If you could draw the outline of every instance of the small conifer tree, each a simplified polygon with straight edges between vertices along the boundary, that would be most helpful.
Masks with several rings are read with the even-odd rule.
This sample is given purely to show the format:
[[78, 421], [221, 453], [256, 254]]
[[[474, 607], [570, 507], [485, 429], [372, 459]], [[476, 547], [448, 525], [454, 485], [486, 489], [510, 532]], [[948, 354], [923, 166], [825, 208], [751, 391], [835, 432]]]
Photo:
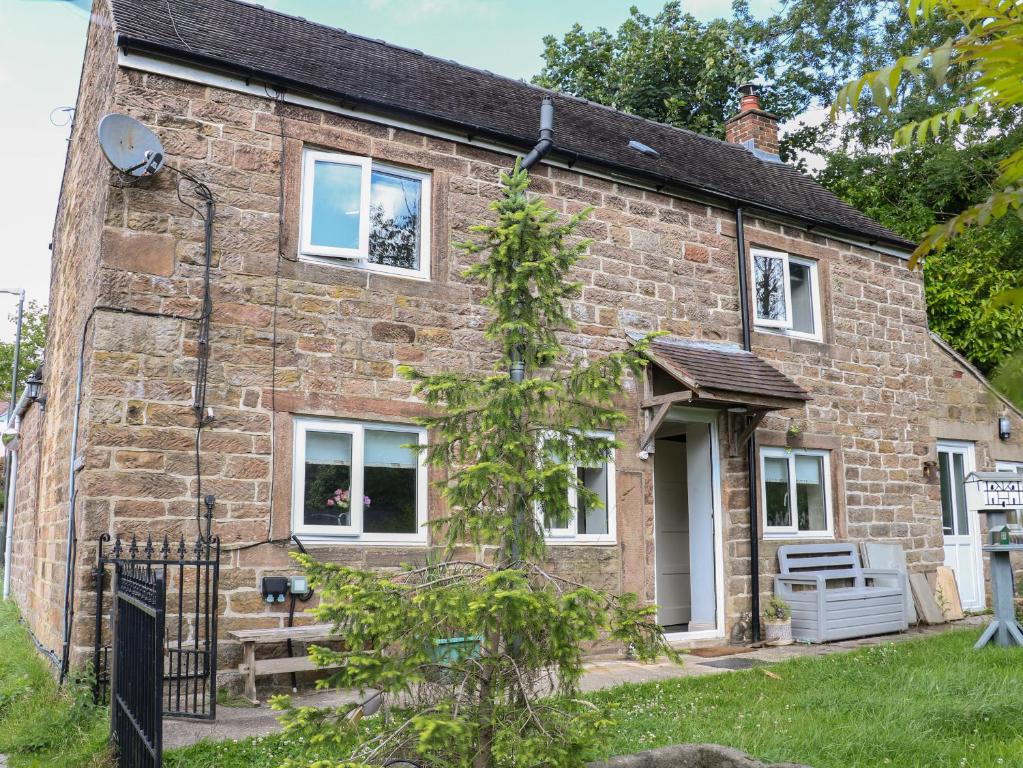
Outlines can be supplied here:
[[600, 711], [578, 697], [585, 647], [599, 641], [620, 643], [642, 660], [672, 653], [647, 608], [633, 595], [612, 595], [545, 570], [544, 527], [572, 519], [569, 490], [573, 488], [577, 508], [597, 508], [602, 502], [577, 479], [576, 466], [598, 466], [610, 458], [617, 442], [603, 435], [627, 421], [614, 403], [627, 375], [642, 370], [646, 341], [596, 359], [569, 360], [556, 332], [574, 328], [567, 306], [581, 289], [568, 275], [589, 244], [574, 234], [588, 211], [564, 221], [538, 197], [527, 194], [528, 174], [519, 168], [502, 179], [502, 195], [490, 205], [496, 220], [473, 228], [477, 239], [457, 245], [475, 260], [466, 275], [488, 286], [485, 302], [492, 315], [485, 334], [502, 352], [497, 372], [489, 376], [404, 370], [432, 415], [421, 420], [431, 436], [425, 459], [444, 478], [437, 482], [449, 512], [431, 524], [439, 554], [422, 566], [384, 575], [298, 556], [322, 598], [316, 617], [334, 623], [344, 650], [312, 649], [317, 662], [341, 665], [326, 683], [341, 688], [384, 691], [388, 704], [379, 717], [360, 719], [343, 707], [335, 710], [291, 709], [283, 717], [290, 732], [341, 745], [354, 744], [347, 763], [316, 763], [317, 768], [378, 766], [398, 756], [435, 768], [523, 768], [579, 766], [604, 719]]

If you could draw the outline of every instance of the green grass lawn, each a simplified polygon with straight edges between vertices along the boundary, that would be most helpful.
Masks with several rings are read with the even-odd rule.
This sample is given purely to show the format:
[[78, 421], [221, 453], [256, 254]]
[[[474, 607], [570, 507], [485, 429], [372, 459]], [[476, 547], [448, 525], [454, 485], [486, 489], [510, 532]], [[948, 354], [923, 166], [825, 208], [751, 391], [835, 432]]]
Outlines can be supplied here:
[[769, 667], [781, 680], [772, 679], [759, 669], [711, 677], [623, 687], [595, 694], [591, 699], [612, 709], [615, 722], [599, 751], [606, 756], [682, 742], [712, 742], [736, 747], [764, 760], [801, 762], [818, 768], [840, 768], [980, 766], [1023, 766], [1023, 651], [990, 647], [978, 652], [971, 650], [979, 632], [959, 631], [923, 640], [878, 646], [847, 654], [800, 659]]
[[72, 686], [65, 690], [59, 690], [51, 667], [36, 650], [25, 627], [19, 623], [17, 610], [12, 602], [0, 601], [0, 729], [0, 753], [8, 755], [10, 768], [105, 768], [109, 765], [107, 743], [109, 717], [105, 710], [92, 706], [89, 691], [83, 686]]
[[[780, 680], [765, 675], [761, 669], [714, 676], [617, 687], [588, 697], [609, 710], [615, 724], [594, 751], [594, 757], [625, 753], [682, 742], [712, 742], [736, 747], [764, 760], [800, 762], [819, 768], [919, 768], [1023, 766], [1023, 651], [989, 647], [978, 653], [972, 650], [978, 631], [959, 631], [928, 639], [873, 647], [852, 653], [799, 659], [769, 667]], [[332, 757], [281, 735], [229, 744], [202, 744], [169, 754], [167, 768], [277, 768], [284, 756]]]
[[[977, 631], [962, 631], [922, 640], [874, 647], [852, 653], [800, 659], [769, 667], [774, 679], [760, 669], [714, 676], [619, 687], [588, 696], [607, 710], [614, 723], [594, 750], [594, 757], [624, 753], [681, 742], [713, 742], [734, 746], [765, 760], [801, 762], [818, 768], [918, 768], [1023, 766], [1023, 651], [988, 647], [979, 653], [971, 650]], [[0, 603], [0, 753], [9, 754], [11, 767], [109, 768], [106, 752], [107, 712], [91, 706], [85, 696], [58, 691], [48, 665], [36, 652], [11, 603]], [[166, 754], [166, 768], [278, 768], [288, 756], [301, 761], [344, 757], [282, 734], [234, 742], [202, 743]]]

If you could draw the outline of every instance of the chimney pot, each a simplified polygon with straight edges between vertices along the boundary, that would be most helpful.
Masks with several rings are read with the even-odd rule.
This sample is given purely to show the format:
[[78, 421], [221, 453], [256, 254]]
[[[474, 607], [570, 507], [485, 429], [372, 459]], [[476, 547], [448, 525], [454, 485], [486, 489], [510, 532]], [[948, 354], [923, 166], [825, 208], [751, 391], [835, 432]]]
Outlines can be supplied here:
[[739, 86], [740, 102], [739, 111], [725, 122], [725, 131], [726, 141], [742, 145], [776, 157], [779, 153], [778, 118], [762, 109], [760, 101], [760, 87], [752, 82], [746, 82]]
[[749, 82], [739, 86], [738, 90], [741, 96], [740, 107], [740, 113], [752, 110], [757, 110], [761, 109], [760, 99], [758, 86], [755, 83]]

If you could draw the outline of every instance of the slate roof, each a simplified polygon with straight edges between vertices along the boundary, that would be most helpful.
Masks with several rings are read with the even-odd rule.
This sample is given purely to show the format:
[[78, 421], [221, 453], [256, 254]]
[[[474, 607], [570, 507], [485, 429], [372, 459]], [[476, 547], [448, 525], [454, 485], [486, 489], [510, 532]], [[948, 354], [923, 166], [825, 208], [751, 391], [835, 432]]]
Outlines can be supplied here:
[[705, 389], [803, 401], [812, 399], [808, 393], [785, 375], [757, 355], [732, 345], [684, 340], [676, 337], [660, 337], [652, 343], [651, 350], [656, 357], [664, 360], [674, 369], [695, 381], [699, 391]]
[[[119, 46], [211, 67], [246, 77], [263, 78], [275, 84], [354, 107], [403, 116], [528, 150], [536, 142], [541, 96], [552, 93], [555, 104], [555, 155], [568, 161], [579, 160], [657, 184], [680, 186], [905, 249], [913, 245], [842, 201], [808, 177], [783, 164], [761, 160], [745, 148], [630, 115], [577, 98], [554, 93], [535, 86], [235, 0], [111, 0]], [[652, 158], [627, 146], [634, 139], [655, 148], [661, 156]]]

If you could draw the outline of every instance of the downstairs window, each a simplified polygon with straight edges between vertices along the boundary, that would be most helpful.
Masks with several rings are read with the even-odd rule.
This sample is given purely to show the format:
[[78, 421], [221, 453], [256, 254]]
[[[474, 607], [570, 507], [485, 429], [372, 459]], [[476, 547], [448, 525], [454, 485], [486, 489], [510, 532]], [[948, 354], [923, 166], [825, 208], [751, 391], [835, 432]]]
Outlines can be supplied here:
[[426, 444], [425, 430], [411, 426], [349, 422], [327, 419], [300, 418], [295, 421], [292, 530], [299, 535], [350, 537], [362, 541], [426, 543], [426, 469], [421, 456], [410, 446]]

